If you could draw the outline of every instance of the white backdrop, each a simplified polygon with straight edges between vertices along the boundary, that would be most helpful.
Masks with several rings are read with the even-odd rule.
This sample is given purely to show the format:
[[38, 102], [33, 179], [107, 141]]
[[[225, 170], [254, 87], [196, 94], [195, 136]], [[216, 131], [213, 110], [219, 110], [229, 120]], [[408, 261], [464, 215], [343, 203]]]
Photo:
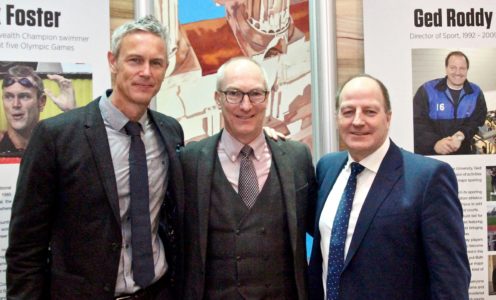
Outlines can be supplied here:
[[[38, 68], [46, 63], [54, 63], [60, 66], [63, 73], [69, 65], [72, 71], [77, 72], [78, 66], [84, 66], [85, 72], [89, 69], [92, 74], [93, 90], [93, 96], [103, 93], [105, 89], [110, 87], [110, 79], [106, 59], [106, 53], [109, 48], [109, 0], [64, 1], [54, 0], [37, 1], [33, 0], [3, 0], [0, 5], [0, 61], [7, 62], [38, 62]], [[5, 251], [7, 247], [7, 237], [11, 203], [14, 196], [19, 159], [0, 158], [0, 299], [5, 299]]]
[[[472, 62], [468, 74], [468, 79], [480, 85], [488, 101], [488, 109], [492, 109], [496, 79], [493, 75], [496, 65], [494, 51], [496, 47], [496, 2], [488, 0], [443, 0], [431, 1], [427, 0], [409, 1], [383, 0], [364, 0], [364, 32], [365, 68], [366, 72], [382, 80], [389, 89], [393, 111], [392, 124], [390, 134], [392, 139], [403, 148], [413, 151], [413, 97], [419, 82], [445, 76], [444, 59], [448, 51], [457, 50], [464, 51]], [[470, 290], [470, 299], [489, 299], [496, 298], [492, 283], [492, 272], [496, 264], [493, 238], [496, 234], [491, 225], [492, 213], [495, 206], [491, 200], [495, 200], [489, 190], [490, 182], [489, 170], [496, 165], [496, 156], [492, 155], [482, 155], [434, 156], [436, 158], [450, 163], [455, 170], [459, 185], [459, 196], [463, 206], [467, 243], [472, 272], [472, 280]]]

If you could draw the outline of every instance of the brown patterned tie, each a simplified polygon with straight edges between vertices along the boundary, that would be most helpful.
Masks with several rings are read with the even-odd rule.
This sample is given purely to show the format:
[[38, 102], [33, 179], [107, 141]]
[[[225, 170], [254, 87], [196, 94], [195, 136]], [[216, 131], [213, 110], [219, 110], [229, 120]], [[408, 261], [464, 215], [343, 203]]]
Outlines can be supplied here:
[[238, 193], [245, 204], [249, 209], [253, 206], [255, 202], [259, 192], [258, 179], [256, 174], [254, 165], [250, 157], [253, 152], [253, 150], [249, 145], [245, 145], [240, 152], [241, 159], [240, 166], [239, 180], [238, 185]]

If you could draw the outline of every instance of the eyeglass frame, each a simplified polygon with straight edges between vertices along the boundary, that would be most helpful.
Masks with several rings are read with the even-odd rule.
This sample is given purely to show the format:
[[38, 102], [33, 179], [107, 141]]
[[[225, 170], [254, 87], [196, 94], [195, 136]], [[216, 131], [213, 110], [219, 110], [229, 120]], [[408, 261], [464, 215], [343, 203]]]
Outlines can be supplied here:
[[[250, 103], [254, 104], [258, 104], [263, 103], [265, 102], [270, 91], [258, 89], [254, 89], [247, 92], [245, 92], [235, 89], [231, 89], [233, 90], [216, 90], [220, 93], [224, 94], [226, 101], [227, 102], [231, 104], [240, 104], [243, 100], [246, 94], [246, 97], [247, 95], [250, 102]], [[264, 97], [262, 101], [256, 102], [258, 101], [253, 101], [250, 96], [250, 92], [251, 93], [255, 91], [259, 91], [263, 93], [264, 93]], [[239, 101], [235, 102], [229, 100], [227, 94], [229, 92], [237, 92], [242, 94]]]

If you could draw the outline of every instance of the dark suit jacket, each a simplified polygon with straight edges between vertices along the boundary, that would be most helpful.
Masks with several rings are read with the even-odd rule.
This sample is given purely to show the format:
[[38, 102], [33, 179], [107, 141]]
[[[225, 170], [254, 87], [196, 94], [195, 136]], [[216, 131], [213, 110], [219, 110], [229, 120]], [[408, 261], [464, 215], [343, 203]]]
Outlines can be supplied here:
[[[17, 187], [13, 205], [9, 236], [9, 247], [6, 254], [7, 264], [7, 296], [11, 299], [113, 299], [122, 242], [116, 181], [106, 132], [99, 108], [97, 99], [84, 107], [73, 110], [41, 122], [34, 131], [30, 143], [21, 163]], [[176, 120], [156, 112], [148, 111], [162, 138], [170, 160], [168, 189], [161, 213], [161, 236], [168, 255], [167, 260], [173, 267], [175, 259], [172, 255], [177, 248], [172, 242], [176, 239], [173, 226], [181, 226], [173, 216], [176, 211], [182, 210], [183, 187], [181, 165], [175, 151], [183, 145], [183, 132]]]
[[[380, 167], [360, 213], [345, 262], [340, 282], [340, 299], [350, 300], [355, 299], [413, 300], [430, 299], [468, 299], [468, 289], [470, 281], [470, 271], [464, 236], [464, 225], [462, 219], [462, 208], [458, 198], [456, 177], [452, 169], [448, 164], [399, 149], [396, 144], [392, 143]], [[319, 187], [314, 239], [309, 269], [310, 279], [311, 299], [323, 299], [322, 270], [322, 261], [318, 223], [326, 199], [347, 159], [347, 152], [326, 154], [319, 162], [317, 168], [317, 178]]]
[[[205, 286], [205, 265], [208, 236], [210, 198], [213, 175], [213, 169], [217, 156], [217, 147], [221, 133], [196, 143], [190, 143], [181, 153], [185, 182], [185, 199], [187, 199], [185, 206], [185, 272], [185, 299], [202, 299]], [[299, 143], [288, 141], [275, 141], [267, 139], [268, 144], [272, 153], [272, 161], [275, 165], [280, 179], [287, 213], [287, 219], [291, 244], [291, 249], [294, 259], [295, 281], [300, 299], [307, 299], [307, 285], [306, 276], [307, 262], [305, 240], [308, 226], [313, 227], [313, 216], [316, 193], [316, 186], [313, 166], [310, 153], [307, 147]], [[269, 265], [266, 272], [271, 272]]]

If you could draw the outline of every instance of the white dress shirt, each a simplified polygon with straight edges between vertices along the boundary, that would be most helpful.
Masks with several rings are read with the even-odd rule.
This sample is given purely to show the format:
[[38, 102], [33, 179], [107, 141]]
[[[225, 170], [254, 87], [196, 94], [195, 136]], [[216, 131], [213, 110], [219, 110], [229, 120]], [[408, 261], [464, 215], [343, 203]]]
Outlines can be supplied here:
[[[350, 245], [360, 212], [380, 166], [390, 146], [390, 141], [388, 137], [385, 142], [374, 152], [359, 162], [365, 168], [357, 177], [357, 182], [356, 189], [351, 211], [350, 216], [345, 245], [344, 258], [345, 259]], [[323, 286], [326, 287], [328, 267], [329, 245], [330, 245], [331, 235], [334, 219], [344, 190], [351, 172], [350, 163], [355, 162], [348, 153], [348, 159], [346, 164], [341, 171], [326, 200], [319, 221], [319, 229], [321, 236], [320, 244], [322, 256], [322, 272]]]

